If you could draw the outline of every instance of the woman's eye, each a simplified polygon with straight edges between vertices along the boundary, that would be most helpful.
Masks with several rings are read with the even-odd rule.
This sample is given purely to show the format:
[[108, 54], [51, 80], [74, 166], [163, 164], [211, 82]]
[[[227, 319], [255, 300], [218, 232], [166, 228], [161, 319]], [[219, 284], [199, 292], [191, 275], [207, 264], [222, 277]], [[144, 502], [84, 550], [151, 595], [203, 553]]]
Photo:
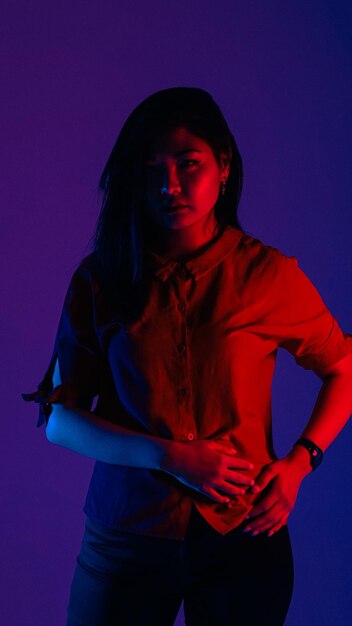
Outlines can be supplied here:
[[[145, 165], [146, 171], [150, 173], [155, 173], [160, 171], [160, 173], [163, 169], [162, 165], [154, 162], [146, 162]], [[183, 169], [188, 169], [198, 165], [200, 162], [196, 160], [190, 159], [186, 159], [181, 162], [180, 161], [179, 167]]]
[[152, 177], [159, 176], [161, 175], [161, 171], [159, 167], [157, 165], [153, 164], [146, 164], [145, 167], [145, 173], [147, 177]]
[[199, 161], [195, 160], [187, 159], [188, 160], [184, 160], [181, 164], [182, 166], [187, 168], [199, 164]]

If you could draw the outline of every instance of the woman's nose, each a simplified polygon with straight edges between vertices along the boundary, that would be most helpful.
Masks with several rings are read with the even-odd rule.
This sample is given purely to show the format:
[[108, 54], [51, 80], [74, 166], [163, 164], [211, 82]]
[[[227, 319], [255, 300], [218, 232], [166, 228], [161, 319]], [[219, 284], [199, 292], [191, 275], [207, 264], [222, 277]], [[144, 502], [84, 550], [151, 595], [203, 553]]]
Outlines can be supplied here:
[[165, 170], [163, 174], [161, 189], [161, 194], [167, 194], [171, 195], [176, 192], [180, 191], [181, 187], [178, 175], [177, 176], [177, 171], [175, 167], [170, 168]]

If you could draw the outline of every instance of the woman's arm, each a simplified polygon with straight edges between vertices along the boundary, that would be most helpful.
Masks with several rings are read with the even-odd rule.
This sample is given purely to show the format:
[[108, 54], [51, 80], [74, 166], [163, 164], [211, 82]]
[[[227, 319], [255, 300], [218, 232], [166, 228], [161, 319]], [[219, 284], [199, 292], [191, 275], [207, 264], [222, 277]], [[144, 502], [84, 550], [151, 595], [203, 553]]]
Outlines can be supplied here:
[[[311, 440], [324, 451], [328, 448], [346, 424], [352, 414], [352, 354], [349, 354], [337, 363], [324, 369], [321, 376], [323, 383], [319, 391], [311, 416], [302, 433], [299, 438], [307, 438]], [[297, 460], [297, 465], [302, 467], [303, 471], [307, 470], [308, 474], [311, 470], [309, 453], [304, 447], [293, 447], [289, 455], [293, 458]]]
[[[52, 410], [46, 428], [46, 434], [48, 441], [89, 457], [103, 462], [153, 469], [159, 468], [165, 453], [163, 440], [127, 429], [102, 418], [89, 411], [76, 407], [71, 407], [61, 403], [52, 401]], [[53, 374], [53, 386], [58, 387], [62, 383], [59, 364], [57, 359]]]
[[[175, 441], [130, 430], [108, 421], [92, 412], [53, 401], [51, 402], [52, 410], [46, 428], [47, 439], [51, 442], [99, 461], [132, 467], [161, 470], [175, 477], [182, 483], [218, 502], [229, 502], [229, 495], [237, 495], [253, 484], [253, 480], [244, 474], [243, 470], [250, 469], [254, 466], [246, 460], [239, 458], [236, 451], [228, 440], [218, 440]], [[62, 383], [57, 360], [53, 375], [53, 384], [56, 388]]]
[[160, 438], [130, 430], [107, 421], [91, 412], [76, 408], [70, 408], [58, 403], [54, 405], [46, 429], [46, 434], [49, 441], [94, 459], [114, 464], [140, 468], [161, 470], [175, 477], [182, 483], [218, 502], [229, 502], [229, 496], [244, 493], [245, 489], [253, 484], [253, 480], [244, 474], [243, 470], [250, 469], [254, 466], [246, 460], [239, 458], [230, 441], [220, 440], [176, 441]]
[[49, 442], [59, 445], [94, 459], [108, 463], [153, 469], [160, 467], [165, 451], [164, 441], [160, 438], [130, 430], [110, 422], [91, 412], [75, 407], [71, 408], [60, 404], [52, 404], [52, 411], [46, 427], [46, 435]]
[[[270, 535], [277, 531], [283, 525], [287, 523], [287, 519], [294, 506], [300, 485], [304, 478], [311, 470], [309, 452], [301, 446], [294, 446], [290, 452], [285, 457], [266, 466], [258, 477], [254, 486], [248, 490], [253, 493], [259, 493], [271, 482], [271, 487], [264, 497], [253, 507], [249, 515], [250, 520], [248, 528], [256, 533], [271, 530]], [[324, 451], [334, 440], [346, 424], [352, 413], [352, 353], [334, 365], [325, 369], [322, 375], [323, 383], [318, 395], [312, 414], [300, 437], [309, 438]]]
[[323, 383], [320, 390], [311, 416], [301, 436], [310, 439], [324, 451], [327, 449], [343, 428], [352, 414], [352, 354], [350, 354], [334, 365], [324, 369]]

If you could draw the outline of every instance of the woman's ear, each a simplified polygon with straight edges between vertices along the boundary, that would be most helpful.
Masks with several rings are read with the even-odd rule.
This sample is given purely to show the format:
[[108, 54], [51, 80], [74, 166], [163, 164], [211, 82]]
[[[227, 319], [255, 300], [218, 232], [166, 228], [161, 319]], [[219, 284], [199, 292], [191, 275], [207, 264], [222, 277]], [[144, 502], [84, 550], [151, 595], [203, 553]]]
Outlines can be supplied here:
[[232, 154], [231, 149], [230, 151], [226, 153], [222, 153], [220, 156], [221, 172], [221, 176], [227, 179], [227, 178], [229, 174], [231, 164]]

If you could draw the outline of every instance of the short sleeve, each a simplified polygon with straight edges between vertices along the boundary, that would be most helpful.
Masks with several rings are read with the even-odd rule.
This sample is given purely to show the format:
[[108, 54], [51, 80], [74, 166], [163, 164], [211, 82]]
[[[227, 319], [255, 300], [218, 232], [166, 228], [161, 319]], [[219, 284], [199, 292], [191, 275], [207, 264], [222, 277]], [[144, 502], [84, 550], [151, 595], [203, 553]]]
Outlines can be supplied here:
[[288, 257], [280, 253], [278, 260], [278, 269], [274, 283], [275, 289], [274, 306], [270, 316], [271, 331], [276, 338], [279, 346], [290, 352], [301, 367], [315, 371], [319, 375], [325, 367], [332, 365], [347, 356], [351, 351], [350, 335], [342, 331], [337, 322], [325, 304], [317, 289], [299, 266], [297, 259], [292, 256]]
[[[47, 369], [35, 392], [21, 395], [25, 401], [33, 401], [39, 403], [39, 413], [37, 426], [47, 423], [52, 410], [51, 403], [60, 403], [73, 407], [79, 407], [90, 411], [94, 397], [99, 394], [100, 346], [95, 332], [93, 291], [89, 271], [80, 266], [74, 273], [70, 281], [64, 301], [55, 339], [53, 352]], [[61, 384], [54, 387], [52, 378], [57, 360], [59, 365]]]

